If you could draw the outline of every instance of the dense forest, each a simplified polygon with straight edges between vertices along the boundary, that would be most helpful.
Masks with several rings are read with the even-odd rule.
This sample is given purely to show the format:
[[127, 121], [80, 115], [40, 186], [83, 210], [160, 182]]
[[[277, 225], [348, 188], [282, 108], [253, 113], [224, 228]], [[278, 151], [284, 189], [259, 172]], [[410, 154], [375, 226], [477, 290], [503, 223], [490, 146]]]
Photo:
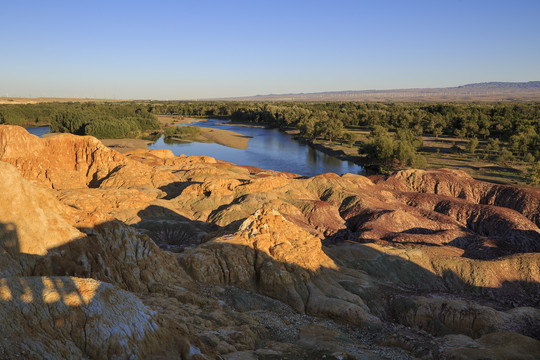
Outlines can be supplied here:
[[42, 103], [40, 104], [8, 105], [0, 105], [0, 124], [10, 124], [30, 127], [50, 125], [52, 132], [66, 132], [81, 135], [90, 135], [99, 138], [115, 138], [138, 137], [147, 132], [162, 129], [156, 117], [149, 112], [147, 107], [135, 103], [107, 104], [85, 103]]
[[[308, 103], [206, 102], [194, 102], [172, 101], [168, 102], [82, 103], [48, 103], [25, 105], [0, 105], [0, 123], [21, 125], [26, 127], [50, 124], [52, 131], [91, 135], [101, 138], [110, 137], [137, 137], [146, 131], [161, 130], [155, 115], [196, 116], [214, 118], [226, 118], [241, 122], [256, 123], [283, 129], [298, 129], [301, 136], [309, 140], [320, 139], [358, 146], [358, 152], [366, 156], [366, 164], [420, 167], [427, 165], [418, 151], [422, 146], [422, 136], [462, 138], [467, 141], [466, 149], [455, 149], [483, 155], [485, 159], [503, 161], [520, 160], [537, 167], [540, 160], [540, 102], [462, 103], [371, 103], [347, 102]], [[359, 143], [351, 130], [371, 131], [367, 139]]]
[[540, 102], [508, 103], [452, 103], [446, 104], [424, 103], [357, 103], [353, 102], [341, 103], [248, 103], [178, 102], [166, 104], [155, 104], [151, 112], [158, 114], [169, 114], [193, 116], [224, 117], [243, 122], [261, 123], [280, 128], [298, 128], [303, 136], [313, 139], [318, 138], [348, 142], [353, 142], [345, 128], [361, 128], [372, 131], [372, 139], [376, 140], [384, 136], [385, 130], [395, 134], [398, 142], [408, 143], [414, 148], [419, 148], [419, 137], [423, 135], [456, 137], [471, 140], [471, 151], [479, 139], [488, 141], [487, 152], [492, 155], [507, 154], [530, 161], [540, 160]]

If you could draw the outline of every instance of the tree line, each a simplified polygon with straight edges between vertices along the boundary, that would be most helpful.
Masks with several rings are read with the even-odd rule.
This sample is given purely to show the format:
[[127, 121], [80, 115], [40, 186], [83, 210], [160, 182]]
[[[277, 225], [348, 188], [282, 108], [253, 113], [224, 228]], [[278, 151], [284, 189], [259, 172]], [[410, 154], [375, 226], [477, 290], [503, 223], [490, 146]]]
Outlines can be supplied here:
[[297, 103], [286, 102], [280, 103], [212, 102], [175, 102], [169, 103], [154, 104], [152, 111], [159, 114], [217, 117], [226, 117], [236, 121], [258, 123], [280, 128], [298, 128], [302, 135], [311, 139], [341, 140], [347, 142], [353, 141], [344, 129], [352, 127], [370, 130], [381, 127], [395, 133], [399, 130], [409, 130], [416, 137], [427, 135], [438, 137], [444, 135], [470, 140], [474, 143], [480, 140], [499, 140], [498, 146], [492, 142], [490, 152], [502, 152], [501, 147], [506, 148], [517, 157], [540, 160], [540, 102], [502, 103], [359, 103], [355, 102]]
[[146, 132], [161, 130], [160, 123], [147, 106], [131, 103], [55, 103], [5, 105], [0, 107], [0, 124], [9, 124], [30, 127], [50, 125], [52, 132], [66, 132], [81, 135], [90, 135], [99, 138], [117, 138], [138, 137]]
[[301, 136], [310, 140], [319, 139], [354, 144], [357, 138], [348, 130], [355, 129], [371, 131], [367, 141], [359, 145], [359, 152], [367, 156], [368, 163], [379, 164], [393, 164], [416, 167], [422, 166], [426, 161], [416, 152], [421, 146], [421, 136], [450, 136], [467, 140], [466, 148], [452, 147], [456, 151], [465, 151], [503, 162], [518, 159], [534, 164], [540, 161], [540, 102], [462, 103], [375, 103], [341, 102], [313, 103], [281, 102], [264, 103], [252, 102], [149, 101], [145, 102], [97, 103], [48, 103], [21, 105], [0, 105], [0, 123], [21, 125], [26, 127], [50, 124], [53, 131], [100, 137], [136, 137], [145, 131], [160, 130], [160, 125], [154, 115], [199, 116], [213, 118], [227, 118], [236, 121], [262, 124], [283, 129], [298, 129]]
[[[303, 137], [312, 139], [319, 138], [333, 141], [338, 140], [349, 142], [345, 128], [360, 128], [371, 130], [378, 126], [395, 133], [400, 129], [409, 129], [413, 135], [454, 136], [459, 138], [483, 140], [498, 139], [500, 147], [507, 147], [515, 156], [524, 157], [529, 155], [540, 161], [540, 102], [502, 103], [368, 103], [346, 102], [308, 103], [197, 102], [177, 101], [173, 102], [79, 103], [49, 103], [18, 105], [0, 105], [0, 123], [15, 124], [28, 127], [50, 124], [54, 131], [62, 131], [80, 134], [111, 134], [115, 133], [132, 134], [140, 130], [159, 129], [159, 125], [153, 114], [229, 118], [236, 121], [257, 123], [279, 128], [297, 128]], [[497, 151], [497, 144], [492, 144], [493, 152]], [[113, 128], [122, 129], [117, 132]]]

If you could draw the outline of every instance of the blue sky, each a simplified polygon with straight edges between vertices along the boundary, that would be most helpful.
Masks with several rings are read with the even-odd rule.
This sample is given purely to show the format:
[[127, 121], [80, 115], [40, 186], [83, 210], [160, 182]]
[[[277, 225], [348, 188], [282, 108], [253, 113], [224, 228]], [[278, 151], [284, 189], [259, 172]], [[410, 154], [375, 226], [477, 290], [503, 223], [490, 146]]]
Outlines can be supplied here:
[[540, 80], [540, 1], [429, 0], [327, 1], [264, 1], [212, 1], [208, 0], [188, 1], [4, 1], [0, 9], [0, 96], [36, 97], [40, 96], [139, 99], [193, 99], [279, 93], [453, 86], [476, 82]]

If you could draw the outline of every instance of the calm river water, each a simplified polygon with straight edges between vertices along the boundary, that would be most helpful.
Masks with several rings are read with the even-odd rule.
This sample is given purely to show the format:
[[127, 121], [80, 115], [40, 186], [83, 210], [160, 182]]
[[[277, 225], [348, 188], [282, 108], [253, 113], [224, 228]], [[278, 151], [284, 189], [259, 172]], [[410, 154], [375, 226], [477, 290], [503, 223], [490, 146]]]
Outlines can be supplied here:
[[[235, 164], [253, 166], [261, 168], [294, 173], [306, 176], [312, 176], [328, 172], [340, 174], [346, 173], [363, 174], [363, 167], [348, 161], [343, 161], [314, 149], [307, 145], [298, 141], [276, 129], [270, 129], [236, 126], [232, 126], [221, 120], [209, 120], [191, 124], [199, 126], [229, 130], [251, 137], [247, 149], [236, 149], [212, 143], [199, 143], [198, 142], [166, 144], [161, 137], [153, 144], [148, 147], [152, 149], [169, 149], [176, 155], [184, 154], [197, 156], [204, 155], [231, 162]], [[48, 127], [28, 129], [30, 133], [41, 136], [48, 132]]]

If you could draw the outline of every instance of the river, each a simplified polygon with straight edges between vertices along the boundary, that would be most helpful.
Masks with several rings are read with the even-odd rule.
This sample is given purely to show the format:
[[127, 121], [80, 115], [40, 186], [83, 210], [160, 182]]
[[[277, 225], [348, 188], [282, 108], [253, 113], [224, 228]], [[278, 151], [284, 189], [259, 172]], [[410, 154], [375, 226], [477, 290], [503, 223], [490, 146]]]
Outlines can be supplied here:
[[[232, 126], [221, 120], [209, 120], [190, 124], [205, 127], [223, 129], [237, 132], [250, 137], [247, 149], [236, 149], [213, 143], [199, 143], [195, 142], [166, 144], [161, 136], [149, 149], [170, 149], [176, 156], [181, 154], [198, 156], [203, 155], [231, 162], [235, 164], [253, 166], [261, 168], [294, 173], [306, 176], [313, 176], [323, 173], [330, 172], [340, 174], [346, 173], [363, 174], [363, 168], [353, 162], [340, 160], [332, 156], [328, 155], [294, 139], [290, 136], [275, 129], [268, 129], [256, 127]], [[48, 132], [48, 127], [28, 129], [30, 133], [41, 136]]]

